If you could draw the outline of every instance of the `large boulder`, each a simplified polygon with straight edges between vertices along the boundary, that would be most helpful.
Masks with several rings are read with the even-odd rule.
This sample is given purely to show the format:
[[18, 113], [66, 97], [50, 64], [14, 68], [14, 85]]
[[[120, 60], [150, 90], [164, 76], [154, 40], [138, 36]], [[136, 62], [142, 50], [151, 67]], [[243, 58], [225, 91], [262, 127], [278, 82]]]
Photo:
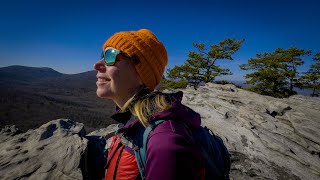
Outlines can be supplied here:
[[[220, 85], [208, 83], [197, 90], [190, 88], [184, 90], [183, 103], [201, 114], [203, 125], [208, 127], [223, 139], [231, 154], [232, 165], [230, 177], [235, 180], [268, 179], [288, 180], [286, 179], [316, 180], [320, 179], [320, 98], [297, 95], [282, 99], [274, 98], [239, 89], [232, 85]], [[94, 131], [86, 135], [82, 124], [66, 119], [58, 119], [50, 122], [36, 129], [23, 133], [13, 126], [7, 127], [0, 131], [0, 179], [101, 179], [104, 174], [104, 166], [106, 162], [106, 152], [109, 148], [112, 135], [113, 135], [117, 125], [111, 125], [106, 128]]]
[[70, 120], [58, 119], [43, 125], [37, 129], [22, 133], [13, 127], [8, 127], [2, 130], [0, 134], [0, 138], [2, 141], [0, 143], [0, 179], [40, 179], [83, 179], [82, 173], [80, 165], [82, 160], [82, 156], [86, 151], [88, 141], [85, 137], [85, 132], [83, 124], [74, 122]]
[[78, 123], [68, 119], [57, 119], [49, 122], [34, 130], [23, 133], [14, 126], [7, 126], [0, 131], [0, 180], [19, 179], [35, 179], [40, 180], [55, 179], [59, 180], [80, 179], [91, 179], [89, 180], [102, 179], [104, 176], [104, 166], [106, 162], [107, 150], [111, 142], [111, 138], [114, 134], [117, 125], [111, 125], [106, 128], [94, 131], [86, 135], [83, 123]]
[[316, 180], [320, 179], [320, 98], [310, 97], [300, 95], [296, 95], [289, 98], [281, 99], [259, 95], [255, 93], [239, 89], [232, 85], [220, 85], [209, 83], [204, 86], [202, 86], [196, 91], [190, 88], [184, 89], [184, 94], [183, 103], [201, 114], [203, 125], [207, 126], [211, 129], [223, 139], [232, 155], [232, 161], [231, 178], [247, 180], [252, 179], [301, 179]]

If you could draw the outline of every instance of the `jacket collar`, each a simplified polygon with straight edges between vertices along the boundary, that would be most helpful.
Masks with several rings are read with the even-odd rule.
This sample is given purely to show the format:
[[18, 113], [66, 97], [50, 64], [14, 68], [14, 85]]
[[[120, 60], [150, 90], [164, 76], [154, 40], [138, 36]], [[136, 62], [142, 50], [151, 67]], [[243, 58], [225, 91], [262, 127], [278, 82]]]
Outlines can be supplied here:
[[115, 110], [117, 111], [110, 117], [113, 119], [121, 124], [122, 124], [123, 127], [120, 129], [127, 129], [135, 125], [139, 122], [137, 118], [136, 117], [132, 115], [130, 111], [122, 112], [121, 113], [121, 109], [116, 105]]
[[116, 104], [115, 108], [115, 112], [112, 116], [111, 114], [111, 118], [120, 123], [125, 124], [126, 124], [127, 121], [131, 118], [131, 114], [130, 111], [122, 112], [121, 111], [121, 110]]

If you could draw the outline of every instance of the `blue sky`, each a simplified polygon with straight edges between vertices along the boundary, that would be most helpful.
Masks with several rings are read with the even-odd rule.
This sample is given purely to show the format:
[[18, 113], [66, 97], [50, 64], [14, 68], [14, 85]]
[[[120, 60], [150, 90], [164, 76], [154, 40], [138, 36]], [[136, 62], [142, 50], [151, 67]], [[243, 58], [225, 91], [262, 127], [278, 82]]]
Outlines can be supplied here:
[[[238, 1], [232, 0], [218, 1], [212, 0], [204, 1], [200, 0], [194, 1], [128, 1], [124, 0], [120, 1], [93, 1], [86, 0], [70, 1], [64, 0], [48, 1], [32, 0], [28, 1], [18, 0], [7, 1], [9, 2], [0, 1], [0, 67], [11, 65], [23, 65], [37, 67], [50, 67], [60, 72], [70, 74], [92, 70], [92, 66], [99, 57], [102, 45], [107, 38], [116, 32], [123, 31], [137, 30], [141, 28], [147, 28], [154, 32], [167, 48], [169, 60], [168, 67], [185, 63], [189, 51], [193, 51], [192, 42], [203, 42], [207, 45], [214, 44], [226, 38], [246, 39], [241, 48], [234, 56], [234, 61], [217, 61], [223, 67], [229, 67], [234, 75], [222, 79], [242, 80], [246, 71], [240, 70], [239, 65], [247, 62], [248, 58], [254, 58], [256, 53], [270, 52], [279, 47], [288, 48], [293, 46], [311, 50], [315, 53], [320, 51], [320, 1], [315, 0], [293, 1], [272, 0], [268, 1]], [[310, 57], [305, 57], [305, 65], [299, 69], [302, 71], [307, 70], [312, 61]]]

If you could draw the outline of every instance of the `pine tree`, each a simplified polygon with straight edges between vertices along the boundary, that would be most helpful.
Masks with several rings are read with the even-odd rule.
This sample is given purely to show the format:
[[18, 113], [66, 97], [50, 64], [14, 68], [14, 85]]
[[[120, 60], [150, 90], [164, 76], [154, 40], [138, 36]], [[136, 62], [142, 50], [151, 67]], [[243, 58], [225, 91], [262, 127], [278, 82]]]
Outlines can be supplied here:
[[216, 44], [211, 45], [209, 50], [205, 47], [204, 43], [193, 43], [193, 45], [196, 49], [196, 51], [193, 51], [188, 54], [188, 58], [185, 64], [180, 66], [175, 66], [171, 69], [167, 69], [167, 77], [171, 79], [171, 82], [184, 82], [179, 84], [187, 85], [186, 83], [192, 86], [196, 89], [201, 83], [206, 83], [214, 81], [215, 77], [225, 75], [230, 75], [232, 74], [228, 68], [222, 68], [217, 64], [217, 60], [225, 59], [226, 60], [233, 60], [232, 55], [239, 50], [241, 45], [244, 41], [244, 39], [238, 40], [234, 39], [226, 39]]
[[248, 90], [256, 92], [260, 94], [267, 95], [275, 97], [287, 97], [296, 93], [293, 89], [294, 87], [298, 87], [298, 82], [299, 76], [298, 67], [302, 65], [304, 62], [301, 58], [301, 56], [308, 55], [312, 52], [310, 51], [296, 48], [294, 47], [288, 49], [278, 48], [273, 52], [269, 53], [257, 54], [255, 58], [249, 59], [247, 64], [239, 65], [242, 70], [251, 70], [255, 71], [246, 75], [245, 78], [247, 79], [246, 84], [253, 84]]
[[286, 50], [282, 48], [277, 48], [275, 51], [278, 55], [282, 57], [282, 59], [286, 64], [285, 68], [287, 79], [289, 83], [289, 91], [291, 94], [295, 94], [293, 88], [298, 86], [295, 85], [298, 81], [299, 76], [298, 67], [304, 64], [304, 62], [301, 58], [301, 56], [310, 55], [312, 51], [308, 50], [299, 49], [295, 47], [292, 47]]
[[283, 91], [286, 91], [286, 78], [284, 69], [286, 65], [281, 59], [281, 58], [278, 54], [270, 53], [265, 53], [261, 54], [257, 54], [255, 58], [249, 59], [247, 64], [240, 65], [241, 70], [251, 70], [256, 71], [246, 75], [245, 78], [248, 79], [245, 83], [254, 85], [247, 89], [251, 91], [256, 92], [263, 95], [268, 95], [276, 97], [282, 97]]
[[320, 52], [316, 53], [314, 58], [312, 59], [316, 62], [315, 63], [311, 65], [310, 69], [306, 72], [305, 72], [303, 76], [301, 76], [299, 81], [303, 84], [302, 85], [303, 88], [312, 89], [312, 93], [311, 96], [319, 96], [320, 92]]

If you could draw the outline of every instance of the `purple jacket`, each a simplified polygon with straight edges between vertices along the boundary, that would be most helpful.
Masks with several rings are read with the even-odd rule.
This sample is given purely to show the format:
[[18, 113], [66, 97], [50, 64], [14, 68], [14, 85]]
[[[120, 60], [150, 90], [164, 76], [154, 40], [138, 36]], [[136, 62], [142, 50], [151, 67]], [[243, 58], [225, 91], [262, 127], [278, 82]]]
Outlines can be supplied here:
[[[156, 127], [149, 135], [147, 147], [147, 156], [145, 171], [145, 176], [147, 180], [167, 180], [182, 179], [186, 180], [191, 179], [202, 179], [203, 169], [203, 161], [200, 152], [190, 134], [190, 129], [186, 128], [185, 125], [192, 129], [193, 128], [198, 128], [201, 123], [200, 115], [185, 105], [181, 104], [183, 93], [180, 91], [172, 95], [177, 99], [172, 103], [172, 107], [166, 111], [155, 113], [150, 120], [159, 119], [167, 120]], [[130, 118], [132, 114], [128, 113], [117, 113], [111, 117], [126, 125], [118, 131], [120, 132], [124, 132], [128, 134], [136, 132], [135, 131], [138, 125], [142, 126], [136, 118]], [[127, 149], [128, 151], [133, 153], [132, 149]]]

